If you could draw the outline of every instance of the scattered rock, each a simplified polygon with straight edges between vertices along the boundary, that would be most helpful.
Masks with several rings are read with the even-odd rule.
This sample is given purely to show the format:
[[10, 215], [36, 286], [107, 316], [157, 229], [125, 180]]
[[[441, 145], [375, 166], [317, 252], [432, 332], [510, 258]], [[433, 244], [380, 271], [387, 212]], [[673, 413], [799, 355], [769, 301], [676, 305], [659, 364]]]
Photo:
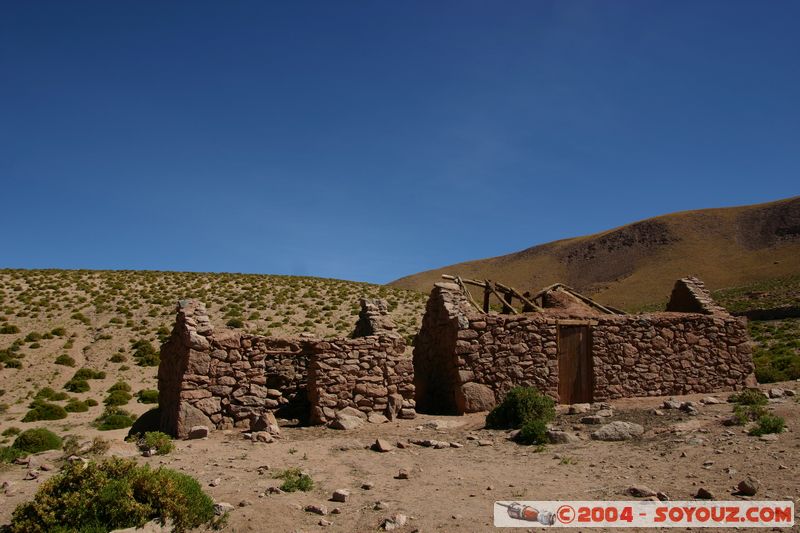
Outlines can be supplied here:
[[397, 479], [405, 480], [409, 479], [409, 472], [405, 469], [400, 469], [398, 473], [395, 477]]
[[320, 519], [320, 520], [318, 523], [318, 525], [325, 527], [333, 525], [332, 524], [332, 522], [328, 520], [324, 519]]
[[479, 446], [493, 446], [493, 444], [494, 444], [492, 440], [481, 439], [477, 441], [477, 442]]
[[226, 502], [218, 502], [214, 504], [214, 511], [215, 515], [219, 516], [223, 515], [228, 512], [232, 511], [235, 507], [231, 504]]
[[767, 434], [759, 436], [759, 440], [766, 442], [774, 442], [778, 440], [778, 435], [776, 434]]
[[613, 415], [613, 410], [611, 409], [602, 409], [598, 411], [597, 410], [596, 415], [599, 417], [607, 418], [608, 417], [612, 417]]
[[603, 421], [602, 417], [598, 415], [589, 415], [581, 418], [580, 421], [581, 423], [589, 425], [594, 425], [601, 424]]
[[273, 436], [270, 432], [266, 431], [259, 431], [257, 432], [253, 432], [251, 437], [254, 442], [269, 443], [275, 442]]
[[380, 527], [384, 530], [389, 531], [401, 528], [406, 525], [408, 519], [406, 515], [398, 513], [389, 516], [383, 520]]
[[364, 482], [363, 484], [362, 482], [361, 488], [364, 490], [370, 490], [374, 488], [374, 483], [370, 482]]
[[692, 416], [696, 415], [699, 413], [696, 402], [686, 401], [688, 402], [683, 402], [680, 406], [680, 410]]
[[791, 389], [785, 389], [784, 392], [785, 396], [789, 397], [793, 397], [796, 396], [796, 391], [795, 391]]
[[5, 495], [12, 495], [14, 492], [14, 487], [12, 482], [7, 480], [0, 483], [0, 490], [2, 490]]
[[345, 503], [348, 499], [350, 495], [350, 491], [346, 489], [338, 489], [332, 493], [331, 501]]
[[737, 484], [738, 492], [742, 495], [749, 496], [753, 496], [757, 493], [759, 486], [759, 481], [751, 476], [749, 476]]
[[210, 482], [209, 485], [211, 487], [216, 487], [220, 485], [221, 483], [221, 478], [216, 478]]
[[781, 398], [785, 396], [785, 390], [781, 388], [771, 388], [768, 390], [768, 394], [769, 398]]
[[662, 405], [664, 409], [670, 410], [673, 409], [679, 409], [681, 406], [681, 402], [678, 401], [673, 398], [664, 401]]
[[193, 440], [194, 439], [200, 439], [207, 438], [209, 434], [209, 428], [204, 425], [196, 425], [191, 427], [187, 436], [187, 439]]
[[661, 410], [657, 409], [653, 409], [651, 412], [651, 414], [658, 416], [663, 416], [666, 414]]
[[388, 452], [394, 449], [394, 448], [389, 442], [384, 439], [378, 438], [375, 442], [371, 447], [372, 450], [377, 451], [383, 453]]
[[697, 499], [710, 499], [708, 500], [714, 499], [714, 495], [710, 491], [705, 488], [701, 487], [701, 489], [700, 487], [695, 495], [696, 500]]
[[579, 440], [577, 437], [571, 434], [564, 431], [551, 429], [547, 431], [546, 435], [550, 443], [557, 444], [566, 444], [576, 442]]
[[656, 493], [656, 497], [657, 497], [659, 501], [670, 501], [670, 500], [669, 496], [665, 493], [661, 491], [659, 491]]
[[373, 510], [384, 510], [388, 509], [388, 505], [386, 502], [382, 501], [377, 501], [373, 506]]
[[723, 401], [715, 397], [713, 397], [709, 396], [704, 398], [699, 401], [703, 404], [710, 405], [720, 404], [724, 402]]
[[461, 412], [468, 413], [489, 411], [495, 407], [496, 403], [494, 392], [489, 386], [473, 382], [467, 382], [460, 388], [460, 394], [456, 394], [456, 400], [457, 406]]
[[267, 411], [254, 416], [251, 420], [251, 424], [250, 426], [252, 431], [263, 431], [268, 433], [277, 438], [280, 438], [280, 428], [276, 418], [272, 411]]
[[450, 442], [449, 445], [452, 448], [457, 448], [455, 449], [463, 448], [464, 446], [464, 445], [458, 442]]
[[41, 464], [39, 468], [43, 471], [51, 471], [55, 470], [55, 469], [54, 465], [45, 462]]
[[582, 414], [587, 413], [591, 411], [591, 405], [587, 403], [579, 403], [570, 405], [568, 410], [568, 414]]
[[404, 419], [412, 419], [416, 418], [417, 413], [414, 409], [410, 408], [405, 408], [401, 409], [399, 414], [399, 418]]
[[644, 432], [644, 427], [636, 423], [621, 421], [615, 421], [601, 427], [601, 428], [591, 434], [591, 438], [595, 440], [608, 441], [618, 441], [629, 440], [642, 435]]
[[278, 487], [277, 487], [272, 486], [267, 488], [265, 492], [269, 494], [283, 494], [284, 492], [283, 490]]
[[374, 424], [380, 424], [388, 422], [388, 418], [379, 413], [373, 412], [368, 415], [368, 422]]
[[317, 505], [311, 504], [304, 507], [304, 511], [324, 516], [328, 514], [327, 506], [321, 505]]
[[37, 470], [29, 470], [23, 479], [26, 480], [34, 480], [39, 478], [40, 472]]
[[365, 420], [358, 417], [343, 414], [339, 414], [336, 418], [328, 423], [328, 428], [339, 430], [352, 430], [357, 429], [363, 426]]
[[640, 485], [635, 485], [630, 487], [629, 487], [627, 491], [631, 496], [643, 498], [653, 496], [657, 496], [658, 492], [646, 486]]
[[335, 515], [341, 514], [342, 510], [338, 507], [336, 507], [330, 510], [330, 514]]
[[241, 500], [238, 504], [239, 507], [246, 507], [252, 505], [252, 503], [250, 500], [244, 499], [246, 500]]

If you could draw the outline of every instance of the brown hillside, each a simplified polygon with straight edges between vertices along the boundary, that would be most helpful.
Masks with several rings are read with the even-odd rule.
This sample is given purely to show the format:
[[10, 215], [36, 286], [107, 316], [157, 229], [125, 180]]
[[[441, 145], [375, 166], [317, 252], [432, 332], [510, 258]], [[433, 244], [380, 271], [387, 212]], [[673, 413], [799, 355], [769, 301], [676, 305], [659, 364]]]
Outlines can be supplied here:
[[735, 286], [800, 273], [800, 196], [783, 200], [748, 206], [687, 211], [652, 218], [596, 234], [543, 244], [507, 255], [457, 264], [405, 277], [390, 283], [397, 286], [425, 291], [444, 273], [482, 279], [488, 278], [510, 284], [521, 290], [534, 290], [559, 281], [596, 297], [601, 301], [624, 308], [636, 308], [666, 300], [675, 279], [691, 274], [699, 276], [712, 289]]

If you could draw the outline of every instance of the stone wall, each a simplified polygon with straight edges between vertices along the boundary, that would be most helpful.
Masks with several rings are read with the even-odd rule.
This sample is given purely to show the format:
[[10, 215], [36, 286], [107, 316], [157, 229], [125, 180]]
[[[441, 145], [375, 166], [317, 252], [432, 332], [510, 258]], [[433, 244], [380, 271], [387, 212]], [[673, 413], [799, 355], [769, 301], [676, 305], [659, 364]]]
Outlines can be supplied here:
[[175, 327], [169, 340], [162, 346], [159, 373], [161, 424], [162, 430], [184, 438], [193, 425], [205, 425], [209, 427], [255, 429], [265, 426], [265, 412], [275, 412], [279, 415], [323, 424], [333, 417], [338, 409], [354, 407], [366, 413], [378, 412], [390, 418], [402, 413], [409, 417], [414, 415], [414, 384], [410, 359], [405, 356], [405, 342], [397, 335], [380, 334], [354, 339], [275, 338], [249, 334], [240, 330], [228, 329], [213, 331], [203, 303], [192, 300], [181, 300], [178, 305]]
[[543, 312], [517, 315], [483, 314], [471, 307], [457, 285], [438, 282], [432, 291], [414, 351], [415, 382], [417, 394], [417, 407], [420, 412], [461, 413], [488, 409], [514, 386], [532, 386], [558, 399], [559, 325], [585, 324], [590, 326], [594, 401], [625, 397], [678, 394], [739, 389], [753, 382], [751, 348], [745, 321], [718, 310], [714, 314], [688, 313], [655, 313], [643, 315], [595, 315], [579, 317], [559, 309], [547, 309]]

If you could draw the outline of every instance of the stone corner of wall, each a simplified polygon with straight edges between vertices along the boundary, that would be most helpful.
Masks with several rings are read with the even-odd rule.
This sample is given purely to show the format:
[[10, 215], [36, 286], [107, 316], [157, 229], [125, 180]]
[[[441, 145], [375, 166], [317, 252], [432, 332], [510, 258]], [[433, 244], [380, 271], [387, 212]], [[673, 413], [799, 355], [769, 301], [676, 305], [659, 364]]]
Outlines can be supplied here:
[[360, 298], [361, 311], [352, 336], [355, 338], [377, 335], [382, 335], [390, 337], [402, 337], [396, 330], [397, 327], [389, 312], [389, 306], [387, 300], [380, 298]]
[[702, 280], [695, 276], [688, 276], [683, 278], [676, 280], [666, 310], [677, 312], [697, 312], [712, 315], [729, 315], [728, 311], [716, 302]]

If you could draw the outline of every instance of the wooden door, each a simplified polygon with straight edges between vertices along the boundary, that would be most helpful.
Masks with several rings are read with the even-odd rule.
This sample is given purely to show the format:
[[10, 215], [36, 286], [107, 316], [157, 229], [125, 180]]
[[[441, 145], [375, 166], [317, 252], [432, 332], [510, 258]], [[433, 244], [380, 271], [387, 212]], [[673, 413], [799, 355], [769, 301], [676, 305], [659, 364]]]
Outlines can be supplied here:
[[562, 404], [583, 403], [593, 402], [593, 369], [591, 353], [591, 333], [589, 325], [561, 325], [558, 329], [559, 333], [558, 344], [559, 392], [559, 399]]

